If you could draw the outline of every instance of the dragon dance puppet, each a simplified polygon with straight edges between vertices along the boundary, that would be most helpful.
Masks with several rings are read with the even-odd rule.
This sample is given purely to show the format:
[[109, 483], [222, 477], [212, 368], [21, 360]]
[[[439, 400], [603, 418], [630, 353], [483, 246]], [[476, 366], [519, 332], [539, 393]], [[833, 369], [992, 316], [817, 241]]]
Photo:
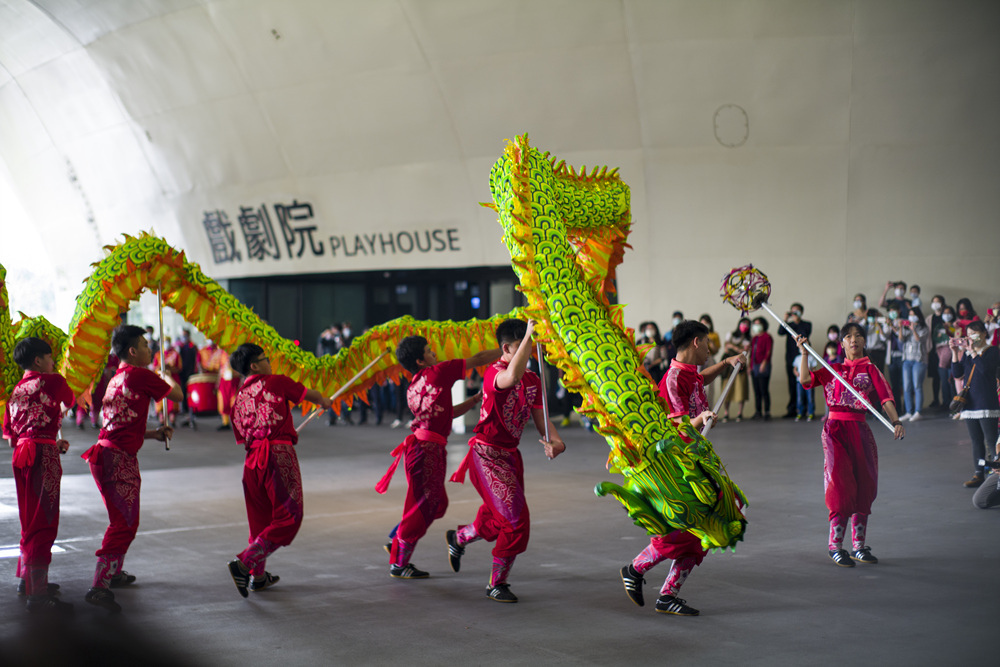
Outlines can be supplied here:
[[262, 346], [274, 370], [330, 395], [376, 358], [380, 359], [333, 403], [336, 411], [356, 398], [365, 399], [368, 388], [387, 379], [398, 382], [403, 370], [385, 350], [407, 335], [422, 335], [445, 358], [467, 357], [495, 346], [494, 331], [499, 322], [512, 316], [537, 320], [536, 337], [545, 345], [548, 361], [564, 371], [564, 386], [584, 397], [580, 413], [595, 422], [611, 448], [607, 469], [624, 477], [623, 485], [602, 481], [595, 492], [615, 496], [635, 522], [653, 536], [686, 530], [700, 539], [703, 548], [732, 548], [743, 536], [746, 522], [739, 508], [747, 502], [742, 492], [729, 478], [711, 444], [685, 420], [674, 425], [642, 361], [631, 330], [623, 325], [623, 307], [610, 303], [616, 266], [622, 262], [630, 226], [629, 189], [614, 170], [582, 167], [579, 172], [530, 146], [526, 134], [512, 141], [492, 169], [490, 180], [493, 202], [486, 205], [496, 210], [527, 307], [486, 320], [423, 322], [407, 316], [373, 327], [336, 355], [318, 358], [286, 339], [161, 238], [146, 233], [111, 247], [86, 280], [67, 334], [41, 317], [10, 320], [4, 269], [0, 265], [0, 409], [22, 373], [10, 356], [17, 340], [31, 335], [47, 340], [72, 391], [87, 402], [90, 388], [104, 367], [110, 345], [110, 335], [125, 310], [145, 290], [162, 289], [163, 303], [229, 352], [248, 339]]

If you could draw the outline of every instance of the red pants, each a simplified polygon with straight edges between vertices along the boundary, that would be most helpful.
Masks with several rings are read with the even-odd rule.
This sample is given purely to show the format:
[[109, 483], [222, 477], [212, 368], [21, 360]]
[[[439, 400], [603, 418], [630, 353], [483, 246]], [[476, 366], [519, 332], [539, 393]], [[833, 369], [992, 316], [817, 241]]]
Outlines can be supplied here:
[[251, 543], [259, 538], [280, 547], [289, 545], [299, 530], [303, 519], [303, 496], [300, 470], [294, 448], [291, 444], [272, 443], [267, 446], [268, 452], [257, 454], [254, 449], [248, 454], [244, 469], [243, 486], [250, 532], [249, 539]]
[[[430, 525], [436, 520], [444, 516], [448, 506], [448, 498], [445, 488], [446, 450], [442, 444], [416, 440], [407, 447], [404, 456], [408, 488], [404, 503], [402, 519], [397, 530], [396, 538], [412, 546], [425, 535]], [[392, 562], [396, 562], [398, 546], [394, 539], [393, 546]]]
[[139, 523], [141, 477], [136, 456], [111, 447], [96, 444], [82, 455], [90, 462], [91, 472], [101, 494], [108, 512], [110, 524], [105, 533], [100, 549], [94, 553], [99, 557], [105, 555], [124, 555], [135, 537]]
[[877, 493], [878, 469], [878, 455], [875, 441], [869, 426], [863, 421], [848, 421], [827, 418], [821, 436], [824, 453], [824, 484], [826, 505], [830, 511], [848, 516], [856, 513], [869, 514]]
[[[15, 450], [13, 458], [13, 473], [15, 482], [21, 526], [20, 557], [18, 561], [16, 577], [23, 577], [22, 569], [26, 567], [48, 566], [51, 561], [51, 548], [57, 535], [59, 519], [60, 484], [62, 471], [58, 448], [53, 444], [38, 443], [21, 440]], [[33, 455], [29, 448], [34, 449]]]
[[484, 501], [473, 523], [476, 533], [487, 541], [497, 541], [492, 553], [495, 557], [509, 558], [525, 552], [530, 534], [530, 516], [524, 493], [523, 461], [519, 450], [507, 450], [478, 443], [473, 446], [472, 458], [469, 470], [472, 483]]

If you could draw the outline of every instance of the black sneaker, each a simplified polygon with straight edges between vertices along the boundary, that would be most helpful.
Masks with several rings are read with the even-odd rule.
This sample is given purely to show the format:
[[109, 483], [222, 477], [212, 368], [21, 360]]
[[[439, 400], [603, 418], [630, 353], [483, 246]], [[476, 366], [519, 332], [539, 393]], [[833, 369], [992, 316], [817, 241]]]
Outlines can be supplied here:
[[[47, 596], [51, 597], [59, 595], [60, 585], [53, 583], [47, 583]], [[20, 579], [16, 589], [17, 595], [19, 597], [26, 597], [26, 583], [24, 579]]]
[[123, 570], [113, 575], [110, 581], [110, 588], [117, 588], [132, 584], [136, 581], [136, 576], [131, 574]]
[[411, 563], [404, 566], [390, 565], [390, 575], [392, 578], [413, 579], [421, 579], [429, 577], [429, 573], [418, 569]]
[[273, 575], [265, 571], [263, 577], [253, 577], [249, 584], [249, 591], [258, 592], [270, 587], [277, 583], [280, 579], [278, 575]]
[[672, 596], [660, 596], [657, 600], [655, 607], [656, 612], [670, 614], [685, 616], [695, 616], [699, 615], [700, 611], [687, 605], [685, 600]]
[[851, 559], [850, 553], [843, 549], [829, 550], [829, 557], [839, 566], [849, 568], [855, 567], [855, 563]]
[[63, 602], [51, 596], [33, 596], [28, 599], [26, 606], [26, 610], [30, 613], [34, 614], [60, 616], [72, 615], [74, 610], [72, 603]]
[[115, 602], [115, 596], [109, 589], [92, 587], [85, 596], [85, 600], [89, 603], [107, 610], [112, 613], [119, 613], [121, 610], [121, 606]]
[[645, 582], [643, 577], [635, 570], [632, 564], [628, 564], [621, 569], [621, 577], [627, 596], [638, 606], [644, 606], [644, 600], [642, 590], [642, 586]]
[[503, 583], [495, 586], [486, 586], [486, 592], [487, 596], [494, 601], [506, 603], [514, 603], [518, 602], [518, 598], [510, 590], [509, 584]]
[[228, 563], [228, 568], [234, 583], [240, 595], [246, 599], [248, 596], [248, 587], [250, 576], [248, 568], [237, 558]]
[[871, 547], [866, 546], [851, 553], [851, 560], [864, 564], [876, 564], [879, 562], [877, 558], [871, 554]]
[[460, 572], [461, 558], [465, 552], [465, 547], [460, 545], [457, 540], [457, 534], [455, 530], [450, 530], [446, 532], [446, 539], [448, 546], [449, 563], [454, 572]]

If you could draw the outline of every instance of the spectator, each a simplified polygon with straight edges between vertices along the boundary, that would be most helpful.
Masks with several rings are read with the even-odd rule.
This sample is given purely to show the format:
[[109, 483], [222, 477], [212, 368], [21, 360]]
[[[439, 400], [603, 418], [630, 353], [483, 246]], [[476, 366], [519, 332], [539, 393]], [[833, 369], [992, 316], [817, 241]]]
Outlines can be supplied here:
[[968, 298], [963, 298], [958, 300], [956, 305], [957, 317], [956, 324], [958, 336], [967, 336], [966, 330], [970, 323], [980, 320], [971, 302]]
[[[781, 327], [777, 332], [779, 336], [786, 336], [785, 366], [789, 397], [786, 412], [783, 418], [790, 419], [797, 417], [797, 387], [798, 381], [796, 372], [792, 362], [798, 355], [798, 350], [795, 340], [795, 336], [789, 336], [785, 328]], [[786, 323], [795, 332], [796, 336], [810, 337], [812, 333], [812, 323], [801, 318], [804, 308], [800, 303], [793, 303], [785, 317]]]
[[876, 308], [868, 309], [866, 320], [867, 337], [866, 342], [866, 349], [869, 360], [880, 372], [884, 372], [889, 340], [887, 321]]
[[843, 355], [841, 351], [840, 340], [840, 327], [832, 324], [828, 327], [827, 336], [827, 343], [833, 343], [838, 351], [837, 354], [838, 358], [837, 363], [843, 363]]
[[911, 307], [920, 307], [922, 304], [920, 296], [921, 290], [919, 286], [914, 284], [910, 288], [910, 296], [909, 301]]
[[[815, 402], [813, 388], [807, 389], [802, 385], [802, 377], [797, 373], [798, 382], [796, 395], [797, 403], [797, 413], [795, 419], [796, 423], [803, 420], [809, 421], [813, 421], [815, 417]], [[794, 360], [794, 364], [797, 371], [801, 369], [803, 354], [807, 357], [806, 363], [809, 370], [813, 371], [821, 365], [808, 353], [799, 353]], [[835, 351], [835, 356], [837, 353], [838, 345]]]
[[[719, 335], [714, 329], [714, 324], [712, 318], [707, 314], [703, 314], [698, 320], [707, 327], [709, 332], [707, 340], [709, 353], [708, 359], [703, 366], [698, 368], [699, 373], [705, 368], [710, 367], [716, 363], [716, 355], [721, 349], [721, 340]], [[704, 386], [706, 393], [708, 403], [710, 407], [714, 405], [714, 394], [715, 378]]]
[[[864, 325], [868, 310], [866, 297], [864, 293], [859, 293], [854, 296], [853, 305], [853, 309], [847, 316], [846, 323], [858, 323]], [[838, 337], [839, 335], [839, 328], [838, 330]]]
[[[975, 321], [968, 324], [968, 338], [953, 338], [950, 344], [952, 355], [952, 375], [956, 378], [962, 378], [969, 388], [966, 403], [958, 418], [965, 421], [972, 443], [972, 451], [974, 466], [974, 476], [963, 485], [970, 488], [980, 487], [985, 479], [985, 467], [978, 462], [986, 457], [986, 443], [996, 443], [998, 436], [998, 420], [1000, 413], [996, 382], [1000, 374], [1000, 351], [986, 341], [986, 330], [983, 322]], [[959, 356], [959, 350], [965, 351], [963, 355]]]
[[893, 392], [895, 406], [902, 405], [903, 387], [903, 356], [902, 343], [899, 336], [899, 322], [900, 312], [894, 305], [887, 310], [888, 328], [888, 362], [887, 371], [889, 383]]
[[929, 332], [924, 322], [924, 316], [919, 306], [911, 306], [906, 320], [900, 320], [897, 330], [902, 346], [902, 366], [905, 413], [900, 417], [900, 421], [916, 421], [921, 419], [921, 410], [923, 398], [923, 383], [926, 376]]
[[[951, 399], [950, 395], [944, 400], [943, 395], [948, 385], [947, 378], [947, 370], [950, 366], [950, 353], [948, 349], [948, 340], [950, 336], [949, 328], [942, 318], [943, 311], [946, 304], [943, 295], [934, 295], [930, 304], [931, 312], [924, 320], [929, 332], [928, 345], [928, 373], [932, 381], [932, 400], [928, 407], [934, 409], [942, 406], [947, 407]], [[946, 375], [942, 377], [942, 367]]]
[[647, 321], [640, 324], [641, 336], [638, 342], [639, 345], [655, 345], [647, 351], [643, 359], [643, 365], [657, 385], [664, 374], [669, 363], [667, 346], [664, 341], [655, 322]]
[[665, 342], [669, 343], [672, 341], [673, 329], [677, 327], [680, 323], [684, 321], [684, 317], [682, 311], [673, 311], [672, 317], [671, 330], [666, 333], [663, 338], [664, 338]]
[[[734, 382], [729, 394], [725, 396], [723, 422], [728, 422], [730, 413], [730, 403], [737, 403], [735, 420], [738, 422], [742, 421], [743, 404], [747, 400], [749, 392], [746, 367], [742, 367], [739, 371], [737, 378]], [[744, 317], [739, 320], [736, 330], [727, 334], [724, 345], [723, 359], [745, 352], [750, 350], [750, 330], [751, 324], [749, 319]], [[731, 366], [728, 369], [724, 368], [723, 376], [727, 378], [732, 371]]]
[[983, 321], [986, 327], [987, 337], [991, 345], [1000, 345], [1000, 300], [993, 304], [991, 308], [987, 310], [986, 316]]
[[753, 320], [751, 327], [750, 370], [755, 396], [755, 412], [752, 418], [756, 420], [762, 419], [766, 421], [771, 419], [770, 409], [771, 403], [769, 388], [772, 365], [773, 339], [768, 332], [768, 321], [763, 317], [758, 317]]
[[[905, 297], [907, 286], [905, 282], [899, 281], [900, 282], [888, 281], [880, 299], [879, 306], [881, 308], [889, 309], [895, 307], [897, 313], [907, 312], [910, 304]], [[893, 295], [888, 298], [889, 290], [893, 290]]]

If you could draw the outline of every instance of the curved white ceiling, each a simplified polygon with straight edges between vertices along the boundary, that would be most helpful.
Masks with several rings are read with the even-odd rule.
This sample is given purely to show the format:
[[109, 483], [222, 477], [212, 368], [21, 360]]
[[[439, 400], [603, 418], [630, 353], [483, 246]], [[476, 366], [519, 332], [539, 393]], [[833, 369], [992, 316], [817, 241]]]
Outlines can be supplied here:
[[[854, 2], [833, 0], [0, 0], [0, 173], [44, 238], [53, 262], [70, 284], [122, 233], [155, 228], [216, 277], [386, 267], [507, 264], [503, 244], [482, 242], [499, 236], [494, 214], [478, 206], [489, 198], [488, 173], [508, 137], [528, 131], [534, 144], [576, 164], [620, 166], [633, 192], [633, 212], [642, 225], [632, 244], [656, 243], [656, 229], [673, 221], [711, 220], [718, 238], [731, 238], [749, 225], [786, 217], [789, 222], [815, 216], [817, 226], [885, 215], [879, 204], [866, 199], [869, 172], [888, 147], [922, 147], [918, 159], [894, 153], [900, 164], [941, 159], [975, 146], [994, 146], [999, 142], [994, 110], [1000, 100], [999, 4], [973, 1]], [[313, 227], [325, 254], [286, 245], [281, 260], [251, 259], [240, 235], [240, 207], [250, 213], [309, 203], [312, 215], [294, 224]], [[355, 234], [453, 233], [454, 242], [445, 254], [375, 252], [355, 247]], [[206, 215], [224, 215], [241, 259], [217, 262], [206, 230]], [[996, 160], [972, 148], [976, 173]], [[740, 112], [747, 114], [750, 136], [735, 149], [742, 132]], [[984, 195], [980, 209], [992, 207], [996, 195]], [[777, 247], [781, 256], [796, 253], [794, 245]]]

